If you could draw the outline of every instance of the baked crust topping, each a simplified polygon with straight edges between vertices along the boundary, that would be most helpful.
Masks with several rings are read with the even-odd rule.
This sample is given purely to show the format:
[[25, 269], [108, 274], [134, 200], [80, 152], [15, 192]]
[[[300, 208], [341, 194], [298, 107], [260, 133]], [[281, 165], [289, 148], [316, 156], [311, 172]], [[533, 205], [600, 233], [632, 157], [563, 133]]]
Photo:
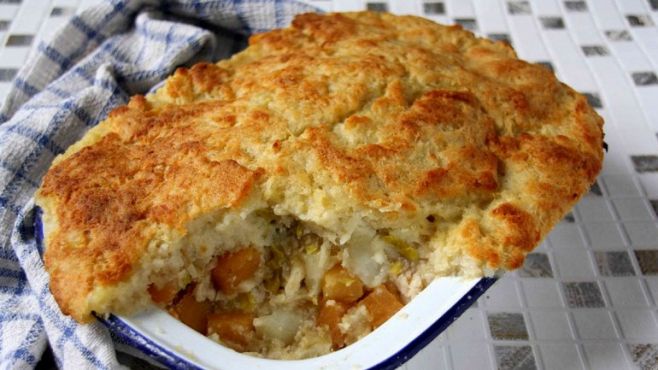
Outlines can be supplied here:
[[[45, 262], [51, 277], [51, 289], [64, 313], [86, 322], [91, 312], [130, 311], [124, 306], [107, 303], [146, 293], [151, 275], [132, 283], [139, 270], [156, 271], [148, 257], [158, 248], [181, 243], [205, 250], [216, 247], [194, 240], [192, 224], [208, 215], [245, 214], [255, 203], [281, 217], [293, 217], [336, 246], [348, 245], [362, 228], [392, 236], [418, 248], [421, 263], [405, 273], [408, 287], [415, 276], [426, 282], [436, 276], [455, 275], [474, 276], [516, 267], [594, 182], [602, 164], [602, 120], [579, 93], [559, 82], [547, 68], [518, 60], [510, 45], [479, 38], [457, 26], [443, 26], [417, 17], [364, 12], [320, 15], [304, 14], [297, 16], [290, 27], [253, 36], [247, 49], [228, 60], [179, 69], [154, 95], [133, 97], [54, 161], [36, 197], [44, 211], [47, 231]], [[402, 284], [397, 286], [407, 298], [414, 294]], [[367, 285], [375, 288], [357, 269], [351, 268]], [[194, 272], [176, 282], [180, 289]], [[184, 257], [196, 261], [189, 250]]]

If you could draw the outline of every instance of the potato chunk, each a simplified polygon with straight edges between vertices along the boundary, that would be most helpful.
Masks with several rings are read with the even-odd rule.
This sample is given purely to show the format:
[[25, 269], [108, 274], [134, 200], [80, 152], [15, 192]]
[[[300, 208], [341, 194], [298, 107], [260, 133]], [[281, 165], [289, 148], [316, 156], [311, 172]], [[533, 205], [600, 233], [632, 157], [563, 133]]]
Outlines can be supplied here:
[[337, 265], [325, 273], [322, 289], [325, 300], [334, 300], [346, 303], [352, 303], [359, 299], [363, 294], [363, 283], [355, 276], [341, 266]]
[[252, 277], [259, 267], [261, 259], [259, 251], [252, 247], [248, 247], [232, 252], [226, 253], [218, 257], [216, 266], [213, 269], [211, 274], [214, 287], [225, 294], [231, 294], [235, 292], [239, 284]]
[[199, 332], [205, 335], [207, 334], [207, 322], [208, 316], [211, 311], [211, 303], [207, 301], [199, 302], [195, 299], [194, 295], [191, 289], [178, 301], [174, 304], [170, 312], [186, 325]]
[[249, 348], [249, 344], [255, 339], [255, 330], [253, 325], [254, 315], [250, 313], [238, 311], [232, 311], [230, 312], [212, 313], [208, 318], [208, 334], [218, 334], [223, 343], [229, 347], [237, 351], [245, 351]]
[[370, 315], [372, 324], [375, 328], [379, 326], [387, 320], [403, 307], [403, 305], [397, 296], [393, 293], [384, 285], [380, 285], [367, 295], [360, 303], [364, 304]]
[[345, 344], [344, 334], [339, 330], [339, 324], [343, 316], [349, 307], [347, 304], [332, 300], [322, 302], [316, 321], [317, 325], [322, 326], [326, 326], [329, 330], [331, 336], [333, 348], [336, 349], [343, 347]]

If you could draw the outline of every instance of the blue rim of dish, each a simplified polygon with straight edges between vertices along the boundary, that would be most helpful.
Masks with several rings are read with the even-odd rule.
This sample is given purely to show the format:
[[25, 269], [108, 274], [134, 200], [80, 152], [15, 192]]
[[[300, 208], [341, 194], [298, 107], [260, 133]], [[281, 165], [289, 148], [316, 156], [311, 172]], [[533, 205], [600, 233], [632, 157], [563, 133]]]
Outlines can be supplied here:
[[[404, 364], [432, 341], [451, 324], [455, 321], [489, 288], [497, 281], [497, 277], [486, 277], [481, 279], [444, 314], [418, 336], [396, 353], [367, 370], [383, 370], [394, 369]], [[110, 314], [107, 318], [96, 316], [97, 319], [125, 343], [139, 350], [152, 359], [169, 368], [180, 369], [202, 369], [201, 367], [180, 356], [141, 333], [115, 315]], [[36, 244], [39, 249], [43, 251], [43, 235], [42, 212], [39, 207], [35, 205], [35, 216], [34, 220]]]

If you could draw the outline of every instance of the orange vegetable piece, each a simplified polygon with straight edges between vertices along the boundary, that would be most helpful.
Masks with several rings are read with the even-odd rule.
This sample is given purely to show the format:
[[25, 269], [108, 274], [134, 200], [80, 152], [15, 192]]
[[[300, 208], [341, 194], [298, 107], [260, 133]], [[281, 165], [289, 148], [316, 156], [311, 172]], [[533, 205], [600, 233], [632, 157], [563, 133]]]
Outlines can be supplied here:
[[249, 345], [255, 337], [255, 330], [253, 324], [254, 314], [238, 311], [214, 313], [208, 317], [208, 334], [216, 333], [227, 346], [237, 351], [243, 351], [247, 350]]
[[206, 335], [207, 325], [207, 318], [211, 311], [211, 305], [209, 301], [198, 302], [195, 298], [191, 290], [183, 296], [178, 302], [174, 304], [170, 312], [182, 322], [198, 332]]
[[255, 248], [249, 247], [236, 251], [226, 253], [218, 257], [216, 265], [210, 274], [215, 288], [226, 294], [234, 293], [240, 283], [252, 277], [260, 265], [260, 254]]
[[396, 294], [392, 293], [385, 285], [380, 285], [367, 295], [361, 302], [367, 309], [371, 317], [371, 322], [375, 328], [379, 326], [387, 320], [403, 307], [403, 305]]
[[341, 266], [337, 265], [326, 272], [323, 281], [322, 291], [325, 300], [334, 300], [346, 303], [352, 303], [359, 299], [363, 294], [363, 283], [355, 276]]
[[316, 321], [317, 325], [322, 326], [326, 326], [328, 327], [331, 337], [334, 350], [343, 347], [345, 343], [345, 339], [343, 334], [340, 330], [338, 325], [349, 307], [345, 304], [334, 300], [324, 301], [321, 305]]
[[155, 303], [162, 304], [168, 304], [172, 302], [176, 296], [179, 291], [174, 283], [170, 282], [159, 288], [154, 284], [149, 285], [148, 291], [152, 299]]

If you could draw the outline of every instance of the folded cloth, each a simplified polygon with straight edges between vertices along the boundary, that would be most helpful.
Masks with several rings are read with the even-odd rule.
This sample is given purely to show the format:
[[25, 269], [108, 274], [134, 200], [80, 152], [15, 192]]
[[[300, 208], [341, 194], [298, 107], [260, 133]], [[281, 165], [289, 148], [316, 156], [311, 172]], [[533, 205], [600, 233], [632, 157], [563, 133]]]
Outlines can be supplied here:
[[144, 93], [174, 71], [176, 67], [200, 60], [216, 60], [229, 55], [245, 46], [247, 35], [287, 25], [295, 13], [317, 10], [290, 0], [246, 0], [187, 1], [109, 0], [74, 17], [48, 41], [41, 43], [17, 75], [0, 112], [0, 369], [34, 368], [49, 342], [57, 366], [68, 369], [97, 368], [106, 369], [120, 367], [111, 335], [100, 323], [81, 325], [62, 314], [50, 293], [41, 251], [35, 241], [33, 195], [52, 160], [118, 105], [126, 103], [130, 95]]

